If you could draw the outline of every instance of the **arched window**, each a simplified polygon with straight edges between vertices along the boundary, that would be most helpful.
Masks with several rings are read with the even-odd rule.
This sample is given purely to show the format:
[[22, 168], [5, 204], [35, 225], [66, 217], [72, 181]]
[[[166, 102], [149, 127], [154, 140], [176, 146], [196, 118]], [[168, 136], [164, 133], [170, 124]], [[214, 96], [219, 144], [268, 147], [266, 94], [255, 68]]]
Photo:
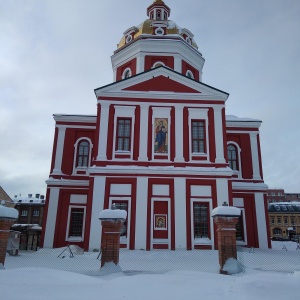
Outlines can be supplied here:
[[123, 73], [122, 75], [122, 79], [125, 79], [130, 77], [131, 75], [131, 69], [130, 68], [126, 68]]
[[186, 76], [192, 79], [194, 79], [194, 75], [193, 75], [192, 71], [188, 70], [186, 73]]
[[162, 67], [160, 66], [165, 66], [165, 64], [159, 61], [157, 62], [155, 62], [152, 67], [153, 68]]
[[83, 139], [80, 143], [79, 141], [77, 152], [77, 167], [88, 167], [89, 157], [89, 153], [90, 145], [88, 141], [84, 140]]
[[237, 148], [233, 145], [231, 144], [227, 146], [228, 159], [229, 167], [233, 170], [237, 170], [239, 169]]

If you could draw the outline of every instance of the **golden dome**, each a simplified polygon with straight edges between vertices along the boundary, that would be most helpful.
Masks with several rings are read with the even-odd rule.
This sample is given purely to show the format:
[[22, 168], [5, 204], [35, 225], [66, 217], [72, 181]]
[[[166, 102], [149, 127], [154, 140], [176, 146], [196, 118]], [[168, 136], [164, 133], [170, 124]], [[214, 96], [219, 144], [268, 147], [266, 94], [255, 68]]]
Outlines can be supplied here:
[[[132, 40], [128, 43], [127, 44], [133, 43], [132, 42], [142, 35], [153, 35], [153, 37], [157, 37], [159, 36], [154, 34], [153, 33], [153, 29], [151, 25], [153, 21], [154, 20], [148, 19], [136, 27], [136, 31], [133, 35], [133, 36]], [[184, 35], [184, 33], [189, 31], [187, 29], [183, 29], [180, 27], [174, 22], [170, 20], [166, 21], [165, 21], [167, 26], [166, 29], [166, 34], [158, 37], [163, 38], [162, 37], [168, 38], [168, 35], [176, 35], [184, 40], [185, 40]], [[124, 35], [117, 46], [118, 49], [122, 47], [126, 44], [126, 35]], [[194, 48], [198, 49], [198, 47], [193, 38], [192, 40], [191, 44]], [[162, 0], [153, 1], [157, 3], [163, 2]]]

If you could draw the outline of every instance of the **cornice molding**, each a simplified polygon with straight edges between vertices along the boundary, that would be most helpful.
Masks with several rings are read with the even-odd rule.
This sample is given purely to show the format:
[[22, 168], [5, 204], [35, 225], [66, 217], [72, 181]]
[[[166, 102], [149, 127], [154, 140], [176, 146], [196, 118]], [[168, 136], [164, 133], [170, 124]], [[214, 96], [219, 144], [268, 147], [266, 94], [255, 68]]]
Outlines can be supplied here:
[[69, 122], [92, 123], [96, 123], [96, 115], [72, 115], [58, 114], [54, 114], [53, 117], [56, 122]]

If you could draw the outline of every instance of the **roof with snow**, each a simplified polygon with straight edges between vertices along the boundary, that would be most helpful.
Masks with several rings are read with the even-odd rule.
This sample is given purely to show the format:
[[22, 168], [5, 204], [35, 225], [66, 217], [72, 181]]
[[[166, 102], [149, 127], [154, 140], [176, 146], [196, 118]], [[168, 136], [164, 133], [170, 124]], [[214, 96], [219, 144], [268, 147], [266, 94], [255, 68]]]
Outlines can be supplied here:
[[296, 201], [291, 201], [293, 202], [282, 202], [270, 203], [268, 206], [268, 212], [279, 213], [296, 213], [294, 212], [300, 213], [300, 202]]

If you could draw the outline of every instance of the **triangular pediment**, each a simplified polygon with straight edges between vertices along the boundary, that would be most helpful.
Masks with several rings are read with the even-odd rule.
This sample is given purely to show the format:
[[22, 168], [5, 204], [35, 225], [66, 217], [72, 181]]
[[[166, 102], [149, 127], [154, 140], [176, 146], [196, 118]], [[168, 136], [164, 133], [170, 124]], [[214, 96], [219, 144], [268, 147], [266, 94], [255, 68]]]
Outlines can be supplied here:
[[150, 79], [123, 89], [123, 90], [132, 91], [142, 91], [147, 92], [154, 91], [163, 92], [184, 93], [201, 93], [200, 91], [192, 88], [184, 84], [169, 78], [162, 75], [159, 75], [159, 76], [151, 78]]
[[183, 75], [165, 67], [159, 67], [136, 75], [120, 81], [95, 89], [95, 93], [98, 99], [107, 97], [138, 98], [155, 98], [159, 99], [161, 98], [178, 99], [176, 98], [184, 99], [199, 100], [203, 99], [208, 100], [217, 100], [226, 101], [229, 94]]

